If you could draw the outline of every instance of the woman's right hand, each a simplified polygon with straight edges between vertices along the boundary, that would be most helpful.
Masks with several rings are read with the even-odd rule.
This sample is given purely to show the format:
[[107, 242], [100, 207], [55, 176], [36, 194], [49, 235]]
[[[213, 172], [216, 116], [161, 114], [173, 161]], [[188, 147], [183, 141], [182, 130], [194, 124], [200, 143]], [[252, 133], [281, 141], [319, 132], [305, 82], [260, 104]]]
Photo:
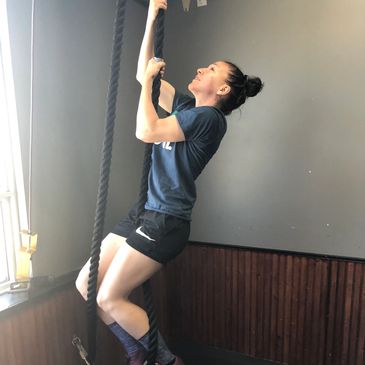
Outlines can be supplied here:
[[154, 21], [157, 17], [159, 10], [160, 9], [167, 10], [167, 0], [150, 0], [149, 5], [148, 14], [148, 18], [152, 21]]

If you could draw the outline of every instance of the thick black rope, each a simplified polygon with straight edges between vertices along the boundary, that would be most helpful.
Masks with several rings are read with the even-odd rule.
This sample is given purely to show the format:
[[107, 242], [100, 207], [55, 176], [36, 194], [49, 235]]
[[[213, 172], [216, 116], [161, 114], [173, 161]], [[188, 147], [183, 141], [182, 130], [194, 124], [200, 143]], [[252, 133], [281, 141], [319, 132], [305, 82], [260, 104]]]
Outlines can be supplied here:
[[[152, 292], [149, 279], [143, 285], [146, 310], [148, 315], [150, 328], [149, 333], [149, 350], [147, 360], [147, 365], [154, 365], [157, 354], [158, 342], [158, 333], [157, 322], [153, 307], [153, 301]], [[137, 205], [137, 217], [140, 217], [144, 209], [144, 206], [147, 200], [148, 179], [151, 163], [152, 144], [146, 144], [144, 154], [143, 170], [141, 179], [139, 199]], [[163, 58], [164, 28], [164, 18], [165, 12], [161, 9], [158, 14], [154, 40], [154, 53], [156, 58]], [[157, 112], [160, 92], [161, 80], [160, 74], [158, 74], [153, 83], [152, 98], [153, 104]]]
[[[114, 24], [114, 37], [112, 55], [111, 73], [107, 101], [107, 109], [101, 167], [100, 174], [99, 185], [92, 243], [90, 265], [90, 272], [88, 284], [88, 363], [94, 365], [96, 356], [96, 330], [97, 316], [96, 291], [100, 254], [100, 248], [103, 231], [108, 190], [115, 119], [116, 103], [118, 88], [120, 61], [125, 12], [126, 0], [118, 0], [117, 5], [117, 12]], [[148, 365], [154, 365], [157, 352], [157, 323], [153, 309], [152, 291], [148, 280], [143, 286], [144, 293], [147, 312], [149, 318], [150, 332], [149, 352], [147, 362]], [[137, 217], [141, 215], [147, 198], [148, 178], [151, 162], [151, 158], [152, 144], [147, 144], [145, 148], [143, 168], [138, 204]], [[164, 19], [164, 11], [160, 10], [158, 15], [155, 36], [155, 56], [159, 58], [163, 58]], [[157, 111], [161, 80], [159, 74], [154, 80], [152, 97], [155, 108]]]
[[113, 137], [115, 121], [119, 74], [124, 23], [125, 17], [126, 0], [118, 0], [114, 24], [114, 30], [110, 79], [107, 98], [107, 106], [101, 164], [95, 218], [91, 249], [90, 270], [88, 285], [87, 303], [88, 311], [88, 362], [92, 365], [94, 365], [96, 356], [96, 341], [97, 307], [96, 301], [97, 289], [97, 282], [100, 254], [100, 249], [103, 232], [107, 200], [112, 153]]

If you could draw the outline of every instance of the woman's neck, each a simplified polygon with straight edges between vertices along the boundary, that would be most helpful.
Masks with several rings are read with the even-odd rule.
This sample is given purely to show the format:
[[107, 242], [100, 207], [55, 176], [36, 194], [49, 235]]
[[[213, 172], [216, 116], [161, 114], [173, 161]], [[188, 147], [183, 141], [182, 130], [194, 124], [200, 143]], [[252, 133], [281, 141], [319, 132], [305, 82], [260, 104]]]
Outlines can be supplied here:
[[200, 97], [196, 97], [195, 100], [195, 105], [196, 107], [205, 106], [211, 106], [215, 107], [217, 105], [217, 101], [215, 96], [209, 96], [204, 98]]

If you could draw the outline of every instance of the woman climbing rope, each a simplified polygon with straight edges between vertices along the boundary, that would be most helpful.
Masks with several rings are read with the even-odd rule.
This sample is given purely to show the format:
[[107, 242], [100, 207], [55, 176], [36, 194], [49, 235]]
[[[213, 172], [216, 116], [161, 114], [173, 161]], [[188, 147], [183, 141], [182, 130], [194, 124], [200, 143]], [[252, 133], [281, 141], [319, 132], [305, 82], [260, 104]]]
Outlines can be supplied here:
[[[250, 77], [242, 73], [238, 67], [228, 61], [218, 61], [206, 67], [198, 69], [195, 78], [189, 83], [188, 88], [195, 98], [179, 93], [170, 83], [161, 80], [159, 105], [171, 115], [165, 118], [159, 118], [153, 105], [151, 96], [153, 79], [160, 73], [164, 73], [165, 63], [161, 60], [153, 58], [153, 29], [159, 9], [167, 9], [167, 0], [150, 0], [145, 31], [138, 60], [137, 79], [142, 84], [137, 114], [136, 137], [144, 142], [153, 143], [152, 160], [148, 183], [148, 195], [143, 214], [137, 217], [136, 209], [132, 209], [127, 218], [121, 220], [102, 242], [99, 267], [97, 303], [99, 307], [98, 314], [122, 343], [129, 357], [129, 364], [142, 365], [147, 357], [149, 342], [149, 323], [147, 315], [143, 309], [128, 300], [130, 293], [152, 276], [165, 264], [174, 258], [184, 249], [189, 237], [191, 213], [196, 197], [195, 180], [217, 150], [226, 131], [226, 115], [243, 104], [247, 98], [255, 96], [262, 88], [261, 80], [256, 77]], [[172, 354], [159, 333], [158, 340], [157, 364], [162, 365], [183, 365], [182, 360]], [[89, 265], [89, 260], [80, 272], [75, 285], [86, 300]]]

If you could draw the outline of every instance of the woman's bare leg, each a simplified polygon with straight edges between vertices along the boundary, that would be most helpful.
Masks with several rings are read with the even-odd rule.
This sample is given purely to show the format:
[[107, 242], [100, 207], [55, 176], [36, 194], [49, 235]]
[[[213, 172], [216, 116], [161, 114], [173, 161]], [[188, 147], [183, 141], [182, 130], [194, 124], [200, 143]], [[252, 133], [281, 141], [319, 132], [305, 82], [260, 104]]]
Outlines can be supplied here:
[[139, 339], [147, 333], [149, 329], [149, 324], [146, 312], [138, 306], [130, 302], [128, 298], [132, 290], [141, 285], [162, 267], [161, 264], [144, 255], [130, 246], [124, 241], [120, 246], [105, 274], [99, 288], [97, 299], [99, 307], [112, 318], [132, 336], [136, 339]]
[[[99, 267], [98, 277], [97, 282], [97, 288], [99, 288], [102, 281], [106, 272], [114, 257], [120, 247], [125, 240], [125, 238], [116, 234], [110, 233], [103, 241], [101, 247]], [[90, 262], [90, 258], [80, 272], [76, 281], [76, 286], [78, 290], [85, 300], [87, 300], [87, 290], [89, 274]], [[108, 325], [114, 322], [114, 319], [98, 308], [98, 314], [101, 319]]]

